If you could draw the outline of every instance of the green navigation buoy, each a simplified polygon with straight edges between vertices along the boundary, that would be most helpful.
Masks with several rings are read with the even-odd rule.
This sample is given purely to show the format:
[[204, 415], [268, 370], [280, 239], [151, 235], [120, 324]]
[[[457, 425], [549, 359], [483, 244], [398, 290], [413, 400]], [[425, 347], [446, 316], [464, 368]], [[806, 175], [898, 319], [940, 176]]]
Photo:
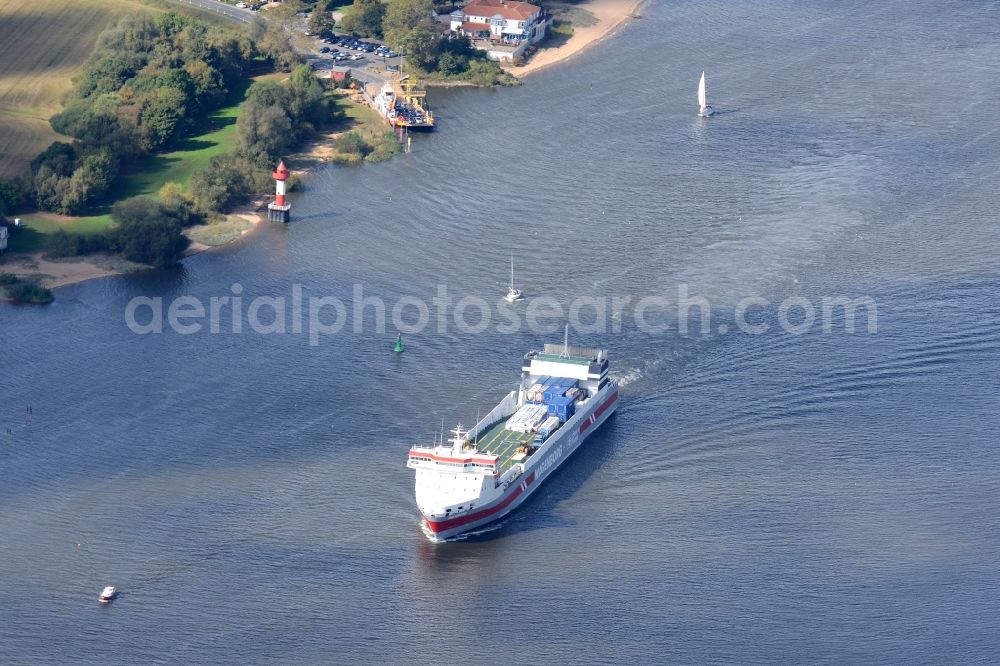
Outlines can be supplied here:
[[398, 353], [402, 353], [404, 350], [403, 343], [401, 338], [401, 334], [398, 334], [396, 339], [394, 352]]

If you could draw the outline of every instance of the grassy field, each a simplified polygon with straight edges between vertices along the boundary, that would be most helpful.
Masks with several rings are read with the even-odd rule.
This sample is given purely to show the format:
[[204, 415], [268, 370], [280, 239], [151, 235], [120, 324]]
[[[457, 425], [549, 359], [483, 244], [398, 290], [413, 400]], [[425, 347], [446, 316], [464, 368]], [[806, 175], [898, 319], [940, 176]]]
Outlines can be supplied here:
[[48, 118], [60, 110], [62, 98], [72, 85], [72, 77], [78, 72], [93, 48], [100, 33], [125, 15], [141, 11], [158, 12], [170, 9], [177, 9], [211, 21], [224, 21], [216, 15], [206, 12], [193, 12], [189, 6], [165, 0], [0, 0], [0, 177], [11, 177], [23, 173], [31, 159], [59, 136], [49, 128]]

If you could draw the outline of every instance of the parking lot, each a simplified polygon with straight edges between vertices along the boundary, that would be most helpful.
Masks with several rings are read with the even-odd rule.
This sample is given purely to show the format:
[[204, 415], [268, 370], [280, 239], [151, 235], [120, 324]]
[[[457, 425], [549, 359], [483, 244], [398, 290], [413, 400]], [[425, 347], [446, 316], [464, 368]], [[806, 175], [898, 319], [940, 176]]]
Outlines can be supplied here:
[[378, 40], [355, 38], [345, 34], [334, 33], [325, 37], [306, 34], [306, 16], [300, 16], [294, 28], [308, 40], [309, 48], [309, 64], [318, 71], [327, 71], [334, 66], [351, 67], [353, 77], [363, 82], [380, 85], [386, 80], [388, 72], [397, 71], [401, 64], [402, 59], [400, 55], [388, 49], [386, 45]]
[[356, 70], [361, 69], [379, 78], [384, 78], [386, 72], [398, 68], [401, 63], [401, 57], [383, 44], [375, 40], [362, 40], [343, 35], [336, 35], [322, 39], [311, 37], [312, 45], [311, 62], [316, 69], [327, 69], [334, 65], [349, 66]]

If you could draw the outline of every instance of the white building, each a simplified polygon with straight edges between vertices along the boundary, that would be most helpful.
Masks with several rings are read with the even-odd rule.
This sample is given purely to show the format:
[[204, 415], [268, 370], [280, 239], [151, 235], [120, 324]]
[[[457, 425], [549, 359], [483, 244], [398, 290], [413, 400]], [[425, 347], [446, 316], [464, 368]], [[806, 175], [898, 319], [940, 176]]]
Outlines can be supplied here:
[[512, 60], [522, 55], [527, 47], [543, 40], [549, 20], [540, 7], [524, 2], [513, 0], [473, 0], [469, 4], [450, 15], [450, 27], [452, 31], [469, 37], [476, 48], [487, 52], [487, 57], [494, 60]]

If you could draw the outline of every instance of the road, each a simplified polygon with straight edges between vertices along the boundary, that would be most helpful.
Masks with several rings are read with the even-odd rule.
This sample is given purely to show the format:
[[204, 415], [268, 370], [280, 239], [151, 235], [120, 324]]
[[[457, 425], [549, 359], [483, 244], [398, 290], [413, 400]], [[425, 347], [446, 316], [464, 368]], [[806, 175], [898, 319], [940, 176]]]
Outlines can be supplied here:
[[235, 21], [243, 23], [249, 23], [253, 20], [255, 13], [248, 9], [240, 9], [216, 0], [174, 0], [178, 2], [221, 14]]

